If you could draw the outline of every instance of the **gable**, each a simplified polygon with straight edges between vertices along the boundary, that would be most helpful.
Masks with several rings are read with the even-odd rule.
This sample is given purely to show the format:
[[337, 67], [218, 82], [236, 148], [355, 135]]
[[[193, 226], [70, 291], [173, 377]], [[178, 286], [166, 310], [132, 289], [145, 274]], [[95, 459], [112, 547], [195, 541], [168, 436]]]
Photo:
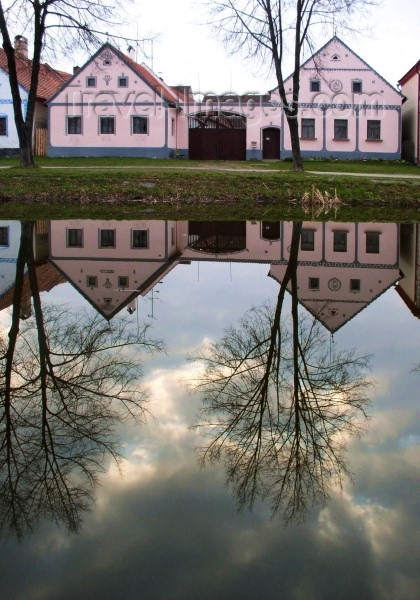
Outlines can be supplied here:
[[[74, 93], [75, 87], [79, 92], [86, 93], [105, 92], [114, 93], [118, 90], [124, 92], [145, 92], [154, 97], [156, 95], [161, 98], [163, 102], [174, 103], [178, 100], [172, 90], [145, 65], [139, 64], [109, 44], [104, 44], [48, 101], [51, 102], [63, 97], [71, 87]], [[127, 85], [122, 88], [121, 84], [121, 78], [127, 78]], [[93, 85], [88, 86], [88, 79], [92, 79]]]
[[[354, 77], [366, 75], [371, 72], [377, 78], [388, 88], [387, 92], [391, 91], [402, 98], [402, 94], [398, 91], [378, 73], [335, 35], [321, 48], [302, 64], [300, 68], [301, 72], [301, 76], [306, 73], [307, 75], [315, 78], [320, 77], [325, 77], [325, 79], [333, 79], [333, 71], [345, 73]], [[284, 81], [285, 87], [287, 82], [291, 82], [292, 78], [292, 73]]]
[[[11, 89], [10, 89], [8, 72], [0, 68], [0, 99], [5, 100], [12, 99]], [[22, 101], [27, 100], [28, 92], [20, 83], [19, 85], [20, 90], [20, 94]]]

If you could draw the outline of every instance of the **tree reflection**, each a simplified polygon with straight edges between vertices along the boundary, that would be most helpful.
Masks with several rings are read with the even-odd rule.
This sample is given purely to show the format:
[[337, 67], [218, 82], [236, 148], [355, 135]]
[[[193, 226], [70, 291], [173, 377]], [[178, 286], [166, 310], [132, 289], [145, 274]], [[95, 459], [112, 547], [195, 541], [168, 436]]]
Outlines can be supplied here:
[[[147, 327], [134, 332], [120, 319], [108, 325], [99, 317], [50, 306], [42, 307], [33, 252], [33, 222], [24, 222], [22, 226], [21, 242], [17, 263], [11, 327], [7, 339], [1, 338], [0, 374], [1, 378], [0, 455], [0, 526], [21, 536], [25, 530], [34, 528], [42, 517], [47, 517], [63, 523], [71, 530], [77, 530], [81, 521], [82, 512], [90, 507], [96, 482], [108, 455], [119, 461], [118, 440], [116, 425], [123, 418], [130, 416], [140, 420], [144, 417], [146, 396], [139, 383], [142, 372], [139, 363], [139, 353], [143, 351], [153, 352], [162, 350], [162, 343], [150, 339]], [[20, 318], [25, 265], [27, 269], [35, 316], [22, 322]]]
[[[203, 464], [209, 461], [224, 460], [228, 482], [232, 485], [241, 507], [252, 506], [257, 497], [270, 499], [273, 514], [280, 512], [286, 521], [302, 518], [312, 504], [326, 502], [334, 482], [341, 484], [343, 476], [348, 474], [344, 453], [348, 436], [357, 434], [366, 415], [368, 381], [364, 375], [370, 363], [368, 357], [349, 350], [332, 353], [325, 333], [317, 321], [300, 317], [298, 310], [297, 271], [301, 224], [294, 223], [290, 256], [275, 308], [267, 305], [251, 309], [236, 327], [229, 328], [220, 341], [210, 344], [193, 358], [204, 362], [204, 368], [193, 387], [203, 394], [204, 405], [202, 426], [210, 431], [211, 441], [202, 451]], [[291, 314], [287, 319], [283, 316], [285, 292], [289, 283], [291, 292]]]

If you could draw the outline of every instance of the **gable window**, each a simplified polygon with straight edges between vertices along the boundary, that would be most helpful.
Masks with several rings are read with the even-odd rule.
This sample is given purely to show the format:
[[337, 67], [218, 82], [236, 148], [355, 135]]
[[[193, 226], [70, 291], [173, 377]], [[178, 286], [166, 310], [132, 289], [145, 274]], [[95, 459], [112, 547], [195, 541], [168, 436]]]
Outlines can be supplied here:
[[100, 133], [103, 134], [115, 134], [115, 117], [113, 116], [107, 117], [104, 116], [100, 117]]
[[78, 248], [83, 247], [83, 230], [78, 228], [70, 228], [72, 229], [67, 229], [67, 247], [74, 247]]
[[80, 116], [68, 116], [67, 119], [67, 133], [70, 134], [81, 134], [82, 132], [82, 117]]
[[115, 248], [115, 239], [116, 241], [115, 229], [101, 229], [99, 233], [99, 247], [102, 248]]
[[0, 136], [7, 136], [7, 117], [0, 117]]
[[5, 226], [6, 227], [0, 227], [0, 247], [8, 247], [9, 245], [9, 227]]
[[312, 251], [314, 250], [314, 236], [315, 232], [312, 230], [306, 229], [302, 229], [301, 236], [301, 250], [305, 250]]
[[309, 277], [309, 289], [312, 290], [319, 290], [319, 278], [313, 277]]
[[360, 279], [350, 279], [350, 291], [353, 292], [359, 292], [361, 288], [361, 284]]
[[132, 119], [132, 133], [135, 134], [148, 134], [148, 117], [142, 116], [133, 116]]
[[135, 248], [148, 248], [148, 230], [132, 230], [132, 247]]
[[96, 77], [90, 76], [86, 78], [86, 87], [96, 87]]
[[371, 253], [378, 254], [379, 252], [380, 233], [378, 232], [366, 232], [366, 253]]
[[341, 59], [340, 58], [338, 54], [334, 54], [331, 58], [333, 61], [337, 61]]
[[310, 83], [310, 91], [313, 92], [319, 92], [320, 90], [320, 80], [311, 80]]
[[333, 248], [334, 252], [346, 252], [347, 250], [347, 231], [334, 231], [333, 234]]
[[378, 140], [382, 139], [380, 137], [381, 133], [380, 128], [381, 123], [380, 120], [368, 120], [367, 123], [367, 139], [370, 140]]
[[354, 80], [353, 82], [352, 80], [352, 92], [355, 93], [361, 93], [362, 91], [362, 81], [358, 80]]
[[95, 287], [96, 289], [97, 285], [97, 276], [88, 275], [86, 279], [87, 283], [87, 287], [93, 288]]
[[121, 76], [119, 77], [118, 78], [118, 86], [121, 87], [128, 87], [128, 77], [126, 76]]
[[301, 138], [308, 139], [314, 139], [315, 137], [315, 119], [311, 118], [303, 118], [301, 124]]
[[348, 138], [348, 123], [347, 119], [335, 119], [334, 122], [334, 139], [337, 140], [347, 140]]
[[118, 279], [118, 287], [119, 289], [128, 288], [129, 286], [129, 278], [126, 276], [119, 276]]

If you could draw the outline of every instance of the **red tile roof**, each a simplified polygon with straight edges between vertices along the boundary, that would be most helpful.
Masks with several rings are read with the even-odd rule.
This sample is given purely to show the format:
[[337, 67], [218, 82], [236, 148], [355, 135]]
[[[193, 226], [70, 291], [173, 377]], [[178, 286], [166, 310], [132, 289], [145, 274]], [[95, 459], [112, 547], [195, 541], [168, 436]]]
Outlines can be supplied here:
[[410, 80], [413, 75], [417, 73], [420, 73], [420, 59], [398, 82], [400, 85], [404, 85], [408, 80]]
[[[37, 91], [37, 99], [44, 101], [54, 94], [65, 82], [71, 78], [71, 74], [56, 70], [45, 63], [40, 65], [39, 77]], [[32, 69], [32, 61], [17, 55], [15, 57], [18, 80], [20, 84], [28, 91], [30, 87], [30, 81]], [[7, 56], [4, 50], [0, 47], [0, 68], [8, 72]]]
[[128, 64], [160, 95], [162, 95], [165, 100], [171, 102], [178, 102], [178, 97], [160, 78], [153, 74], [153, 72], [143, 65], [137, 63], [132, 59], [114, 47], [111, 49], [124, 60]]

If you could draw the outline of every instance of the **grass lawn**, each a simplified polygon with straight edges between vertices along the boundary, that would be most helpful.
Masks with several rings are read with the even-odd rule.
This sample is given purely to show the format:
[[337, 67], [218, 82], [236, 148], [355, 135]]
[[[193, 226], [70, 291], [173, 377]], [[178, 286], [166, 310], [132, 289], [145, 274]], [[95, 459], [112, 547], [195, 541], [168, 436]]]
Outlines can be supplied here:
[[[92, 158], [88, 157], [68, 158], [58, 158], [36, 157], [36, 164], [42, 167], [76, 167], [80, 166], [85, 167], [155, 167], [187, 168], [191, 167], [203, 169], [212, 168], [239, 170], [248, 169], [274, 170], [289, 171], [293, 169], [291, 160], [277, 161], [204, 161], [165, 159], [106, 157]], [[404, 161], [366, 160], [354, 160], [342, 161], [335, 159], [314, 160], [304, 160], [304, 169], [308, 171], [326, 171], [360, 173], [412, 174], [420, 176], [420, 169]], [[0, 166], [18, 166], [18, 159], [0, 158]]]
[[[419, 220], [420, 196], [420, 180], [400, 179], [380, 179], [380, 173], [411, 174], [420, 175], [418, 168], [402, 163], [343, 161], [307, 161], [304, 167], [319, 171], [372, 172], [374, 167], [378, 177], [359, 178], [341, 175], [316, 175], [308, 172], [293, 173], [290, 162], [207, 163], [202, 161], [105, 158], [49, 159], [37, 159], [39, 166], [56, 167], [52, 169], [0, 169], [0, 218], [26, 218], [30, 206], [31, 218], [137, 218], [144, 216], [149, 218], [258, 219], [276, 219], [309, 218], [301, 209], [300, 200], [305, 192], [310, 192], [313, 186], [331, 194], [337, 193], [342, 202], [337, 218], [341, 220]], [[17, 161], [0, 158], [0, 165], [17, 165]], [[91, 168], [81, 170], [80, 165]]]

